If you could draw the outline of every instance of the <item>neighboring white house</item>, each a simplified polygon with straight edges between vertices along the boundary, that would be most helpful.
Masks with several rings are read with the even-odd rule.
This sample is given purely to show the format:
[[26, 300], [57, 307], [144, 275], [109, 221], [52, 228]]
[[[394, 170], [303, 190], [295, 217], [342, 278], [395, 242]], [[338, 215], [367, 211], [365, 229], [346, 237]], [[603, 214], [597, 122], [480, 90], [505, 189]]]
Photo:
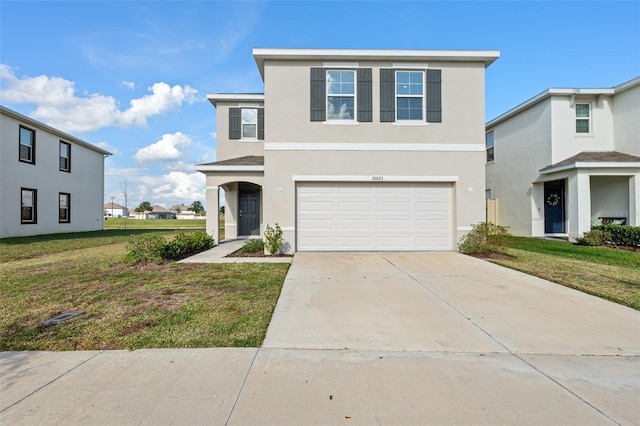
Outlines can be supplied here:
[[104, 204], [105, 217], [113, 218], [126, 217], [129, 215], [129, 210], [125, 207], [113, 202], [108, 203]]
[[[207, 210], [219, 211], [219, 188], [223, 188], [225, 196], [225, 238], [263, 234], [266, 225], [281, 225], [287, 251], [396, 250], [452, 250], [471, 225], [484, 220], [484, 143], [485, 69], [499, 57], [498, 51], [442, 50], [254, 49], [253, 55], [264, 83], [264, 94], [211, 94], [207, 97], [217, 110], [217, 162], [196, 166], [206, 176]], [[207, 215], [207, 230], [218, 241], [219, 214]]]
[[0, 106], [1, 117], [0, 128], [0, 238], [48, 234], [99, 230], [103, 229], [104, 158], [110, 153], [79, 139], [4, 107]]
[[175, 205], [170, 208], [171, 212], [175, 213], [177, 219], [191, 219], [193, 220], [199, 218], [199, 217], [195, 212], [190, 210], [188, 206], [182, 204], [180, 205]]
[[609, 223], [640, 225], [640, 76], [613, 88], [595, 89], [549, 89], [528, 100], [486, 124], [487, 163], [486, 167], [487, 197], [499, 200], [498, 224], [509, 226], [512, 233], [527, 236], [559, 236], [574, 240], [596, 224]]

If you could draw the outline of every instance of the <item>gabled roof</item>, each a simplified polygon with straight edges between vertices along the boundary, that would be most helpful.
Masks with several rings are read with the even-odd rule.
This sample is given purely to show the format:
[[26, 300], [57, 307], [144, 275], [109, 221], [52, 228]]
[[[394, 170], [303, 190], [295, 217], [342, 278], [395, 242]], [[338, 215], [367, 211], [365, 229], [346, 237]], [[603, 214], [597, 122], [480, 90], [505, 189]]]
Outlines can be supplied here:
[[171, 211], [161, 206], [156, 205], [154, 206], [153, 206], [151, 211], [155, 213], [162, 212], [169, 212]]
[[36, 120], [0, 105], [0, 113], [6, 115], [31, 126], [39, 128], [44, 131], [52, 134], [68, 142], [72, 142], [76, 144], [97, 152], [106, 157], [113, 154], [87, 142], [54, 128]]
[[107, 209], [124, 209], [126, 208], [116, 203], [109, 202], [105, 204], [104, 203], [104, 208]]
[[634, 87], [640, 85], [640, 76], [611, 88], [550, 88], [540, 93], [511, 109], [490, 121], [486, 123], [485, 127], [490, 128], [527, 109], [540, 102], [552, 96], [564, 95], [566, 96], [589, 95], [616, 95]]
[[614, 151], [584, 151], [559, 162], [545, 167], [540, 170], [541, 174], [544, 174], [568, 169], [586, 167], [640, 167], [640, 157]]
[[245, 156], [236, 158], [213, 162], [196, 165], [196, 170], [203, 172], [208, 171], [264, 171], [264, 156]]
[[494, 50], [400, 50], [378, 49], [289, 49], [253, 48], [253, 55], [262, 77], [264, 80], [264, 60], [281, 60], [346, 61], [412, 61], [467, 62], [483, 62], [486, 68], [499, 58], [501, 52]]

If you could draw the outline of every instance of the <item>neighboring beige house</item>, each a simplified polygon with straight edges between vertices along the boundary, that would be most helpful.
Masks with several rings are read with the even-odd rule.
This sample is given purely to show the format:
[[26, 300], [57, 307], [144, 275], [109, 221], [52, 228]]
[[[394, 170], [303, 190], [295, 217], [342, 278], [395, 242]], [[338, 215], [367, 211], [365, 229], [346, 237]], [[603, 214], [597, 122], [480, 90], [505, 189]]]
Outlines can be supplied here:
[[[197, 165], [198, 170], [206, 174], [207, 210], [219, 210], [219, 187], [225, 190], [225, 238], [263, 234], [266, 225], [279, 224], [283, 231], [286, 251], [391, 250], [451, 250], [472, 225], [484, 220], [484, 147], [485, 69], [499, 57], [498, 51], [428, 50], [253, 49], [253, 54], [264, 83], [264, 94], [211, 94], [207, 97], [217, 110], [217, 162]], [[218, 215], [207, 215], [207, 230], [218, 241]]]
[[198, 216], [195, 212], [191, 211], [189, 207], [183, 204], [179, 205], [175, 205], [170, 208], [170, 212], [171, 210], [175, 214], [177, 219], [196, 219], [199, 217]]
[[111, 153], [0, 105], [0, 238], [99, 230], [103, 229], [104, 158]]
[[487, 197], [499, 200], [498, 223], [509, 226], [512, 233], [527, 236], [558, 236], [574, 240], [596, 224], [609, 223], [640, 225], [640, 76], [613, 88], [595, 89], [548, 89], [486, 124], [487, 163], [486, 167]]
[[104, 204], [105, 217], [111, 218], [112, 217], [116, 218], [123, 217], [127, 217], [129, 214], [129, 210], [125, 207], [113, 202], [108, 203]]

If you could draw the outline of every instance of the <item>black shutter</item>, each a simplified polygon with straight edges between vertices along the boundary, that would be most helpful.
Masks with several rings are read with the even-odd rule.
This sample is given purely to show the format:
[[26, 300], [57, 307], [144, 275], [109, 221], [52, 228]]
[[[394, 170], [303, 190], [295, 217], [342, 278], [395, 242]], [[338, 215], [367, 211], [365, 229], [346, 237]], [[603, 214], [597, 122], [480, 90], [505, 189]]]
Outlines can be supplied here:
[[357, 118], [359, 122], [372, 122], [372, 68], [358, 68], [357, 73]]
[[241, 108], [229, 108], [229, 139], [232, 140], [236, 139], [241, 139]]
[[426, 86], [427, 106], [427, 122], [442, 122], [441, 80], [441, 70], [437, 69], [428, 69], [426, 77], [427, 87]]
[[395, 73], [393, 69], [380, 69], [380, 122], [395, 122]]
[[258, 111], [258, 116], [257, 120], [258, 120], [257, 124], [258, 128], [257, 133], [259, 141], [260, 140], [264, 140], [264, 108], [259, 108]]
[[326, 72], [324, 68], [311, 68], [310, 79], [310, 117], [311, 121], [326, 121]]

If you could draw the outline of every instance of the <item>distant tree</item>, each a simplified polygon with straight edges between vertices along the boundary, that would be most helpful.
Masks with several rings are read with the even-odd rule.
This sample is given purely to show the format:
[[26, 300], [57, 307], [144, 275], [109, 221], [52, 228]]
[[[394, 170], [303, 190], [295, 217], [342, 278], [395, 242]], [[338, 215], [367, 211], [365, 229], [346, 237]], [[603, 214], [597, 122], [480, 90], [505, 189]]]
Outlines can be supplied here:
[[145, 211], [150, 211], [152, 210], [152, 206], [150, 202], [146, 201], [144, 201], [140, 203], [138, 207], [133, 210], [136, 212], [141, 213]]
[[226, 213], [225, 212], [225, 207], [224, 205], [220, 207], [219, 212], [222, 214]]
[[124, 228], [127, 229], [127, 219], [129, 214], [128, 207], [128, 201], [130, 194], [128, 191], [128, 183], [126, 178], [124, 182], [124, 183], [120, 185], [121, 190], [124, 201], [124, 208], [122, 212], [124, 216], [125, 221], [124, 222]]
[[190, 209], [197, 214], [199, 214], [203, 212], [204, 210], [204, 208], [199, 200], [196, 200], [191, 204]]

